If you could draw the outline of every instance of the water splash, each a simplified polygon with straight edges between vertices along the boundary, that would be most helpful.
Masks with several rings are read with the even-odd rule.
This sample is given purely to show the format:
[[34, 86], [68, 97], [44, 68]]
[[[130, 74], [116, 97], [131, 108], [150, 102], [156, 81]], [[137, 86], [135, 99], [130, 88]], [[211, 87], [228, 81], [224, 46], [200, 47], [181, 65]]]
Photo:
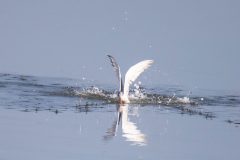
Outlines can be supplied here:
[[[130, 103], [133, 104], [149, 104], [160, 105], [158, 104], [165, 105], [193, 105], [197, 105], [198, 101], [190, 99], [191, 98], [186, 96], [180, 97], [178, 97], [174, 92], [173, 96], [164, 95], [160, 94], [153, 94], [147, 93], [146, 89], [140, 85], [142, 84], [140, 83], [135, 83], [133, 89], [130, 89], [129, 95]], [[118, 94], [116, 90], [107, 91], [96, 86], [90, 86], [92, 87], [82, 88], [82, 89], [70, 87], [66, 89], [65, 94], [66, 95], [73, 96], [77, 96], [77, 97], [89, 99], [94, 100], [101, 100], [110, 103], [116, 103], [118, 100]]]

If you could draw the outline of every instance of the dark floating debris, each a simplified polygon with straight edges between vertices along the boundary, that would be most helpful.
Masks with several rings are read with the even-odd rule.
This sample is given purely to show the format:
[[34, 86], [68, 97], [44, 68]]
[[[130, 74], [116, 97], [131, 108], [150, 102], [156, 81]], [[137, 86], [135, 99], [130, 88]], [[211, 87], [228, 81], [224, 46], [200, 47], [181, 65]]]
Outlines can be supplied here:
[[230, 124], [234, 124], [238, 126], [240, 125], [240, 121], [236, 120], [232, 120], [228, 119], [229, 120], [224, 121]]
[[110, 104], [108, 103], [99, 103], [101, 104], [97, 103], [91, 103], [87, 102], [84, 104], [76, 104], [75, 109], [76, 107], [77, 112], [87, 112], [85, 113], [90, 112], [93, 110], [96, 109], [104, 108], [106, 104]]
[[182, 106], [175, 107], [181, 111], [181, 114], [197, 115], [203, 116], [207, 119], [211, 118], [210, 119], [217, 117], [212, 113], [210, 112], [204, 112], [196, 109], [183, 106]]
[[55, 112], [57, 114], [60, 112], [56, 109]]

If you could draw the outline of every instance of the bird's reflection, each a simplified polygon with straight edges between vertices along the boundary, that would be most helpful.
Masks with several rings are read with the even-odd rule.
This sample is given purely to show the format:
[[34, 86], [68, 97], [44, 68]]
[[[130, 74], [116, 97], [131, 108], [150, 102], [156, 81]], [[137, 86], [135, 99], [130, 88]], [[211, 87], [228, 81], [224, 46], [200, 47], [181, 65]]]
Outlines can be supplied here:
[[134, 145], [138, 145], [141, 146], [146, 145], [146, 136], [137, 128], [136, 124], [130, 121], [128, 117], [129, 117], [129, 115], [128, 110], [129, 112], [128, 105], [126, 104], [124, 105], [117, 105], [117, 116], [112, 125], [107, 131], [105, 137], [104, 135], [104, 140], [108, 140], [112, 138], [117, 135], [118, 130], [119, 126], [121, 127], [122, 135], [122, 136], [127, 139], [125, 140], [130, 142]]

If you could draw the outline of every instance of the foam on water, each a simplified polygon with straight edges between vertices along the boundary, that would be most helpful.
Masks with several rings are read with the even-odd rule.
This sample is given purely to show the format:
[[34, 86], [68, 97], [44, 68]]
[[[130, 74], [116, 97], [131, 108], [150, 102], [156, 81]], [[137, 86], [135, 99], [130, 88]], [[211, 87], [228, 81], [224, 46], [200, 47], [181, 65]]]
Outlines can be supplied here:
[[[134, 85], [135, 88], [130, 90], [129, 97], [131, 105], [132, 104], [154, 104], [173, 105], [181, 105], [185, 104], [196, 105], [198, 104], [197, 101], [192, 100], [191, 101], [189, 97], [183, 96], [185, 97], [178, 97], [174, 94], [173, 96], [165, 96], [157, 94], [148, 94], [144, 88], [138, 85]], [[117, 90], [113, 91], [107, 91], [98, 87], [94, 86], [89, 87], [80, 89], [69, 88], [68, 87], [66, 92], [65, 90], [65, 95], [74, 96], [95, 100], [99, 100], [106, 101], [110, 103], [115, 103], [118, 101]]]

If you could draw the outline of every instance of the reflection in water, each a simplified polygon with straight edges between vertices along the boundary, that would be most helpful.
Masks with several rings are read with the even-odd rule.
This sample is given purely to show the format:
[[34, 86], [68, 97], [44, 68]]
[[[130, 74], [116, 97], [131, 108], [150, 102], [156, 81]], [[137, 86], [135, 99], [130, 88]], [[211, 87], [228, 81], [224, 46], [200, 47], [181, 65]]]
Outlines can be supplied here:
[[141, 146], [146, 145], [146, 137], [137, 127], [135, 123], [131, 122], [128, 118], [128, 105], [127, 104], [123, 105], [118, 105], [117, 107], [117, 111], [118, 115], [116, 121], [115, 119], [112, 125], [107, 131], [105, 136], [104, 137], [105, 140], [108, 140], [112, 138], [117, 135], [118, 126], [121, 125], [122, 129], [122, 136], [127, 139], [125, 140], [130, 142], [134, 145], [138, 145]]

